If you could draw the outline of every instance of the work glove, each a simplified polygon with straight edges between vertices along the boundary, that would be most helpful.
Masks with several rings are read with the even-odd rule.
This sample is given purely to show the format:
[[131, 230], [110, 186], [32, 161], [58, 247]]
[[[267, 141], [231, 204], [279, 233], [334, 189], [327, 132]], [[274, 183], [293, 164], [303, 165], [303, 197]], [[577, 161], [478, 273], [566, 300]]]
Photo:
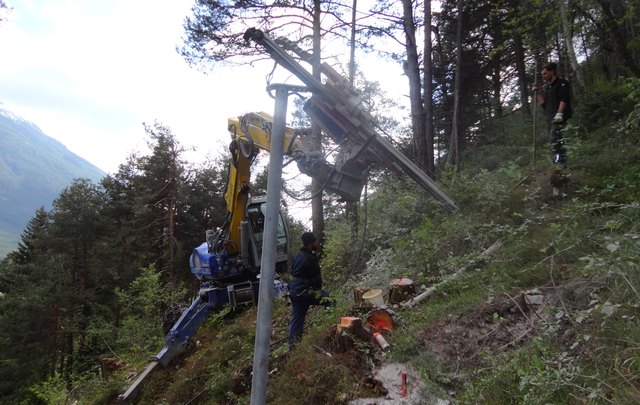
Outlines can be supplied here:
[[556, 113], [552, 120], [552, 123], [555, 124], [559, 124], [563, 123], [563, 113], [557, 112], [559, 113]]

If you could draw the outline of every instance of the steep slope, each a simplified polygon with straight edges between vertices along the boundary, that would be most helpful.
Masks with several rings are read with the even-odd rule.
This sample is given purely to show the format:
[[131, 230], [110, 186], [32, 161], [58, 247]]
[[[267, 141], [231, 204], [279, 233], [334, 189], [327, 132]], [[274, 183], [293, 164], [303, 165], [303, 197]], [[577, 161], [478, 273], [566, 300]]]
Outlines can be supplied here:
[[[619, 132], [611, 144], [611, 129], [589, 134], [588, 143], [573, 137], [571, 178], [555, 196], [550, 185], [556, 171], [544, 161], [534, 171], [508, 163], [493, 172], [479, 169], [459, 172], [449, 187], [463, 211], [457, 216], [445, 216], [430, 207], [427, 199], [409, 185], [395, 181], [381, 186], [369, 203], [371, 217], [369, 241], [383, 240], [371, 254], [364, 271], [352, 272], [338, 256], [354, 257], [347, 227], [328, 227], [323, 268], [331, 291], [339, 298], [338, 308], [326, 313], [316, 308], [309, 316], [309, 329], [301, 345], [291, 354], [285, 354], [287, 307], [280, 303], [275, 306], [267, 403], [281, 404], [324, 403], [357, 405], [363, 403], [391, 404], [387, 387], [381, 387], [375, 373], [391, 363], [416, 369], [428, 388], [420, 391], [421, 399], [414, 403], [492, 403], [638, 403], [640, 388], [638, 380], [638, 313], [640, 194], [640, 155], [636, 127]], [[172, 367], [162, 370], [140, 398], [141, 405], [163, 402], [201, 404], [246, 403], [250, 390], [250, 373], [255, 311], [236, 318], [212, 320], [199, 331], [193, 349]], [[431, 298], [412, 308], [395, 307], [402, 325], [386, 336], [392, 347], [384, 354], [374, 343], [353, 337], [350, 344], [335, 339], [334, 326], [342, 316], [352, 315], [353, 286], [386, 288], [391, 278], [408, 276], [417, 281], [419, 292], [434, 288]], [[498, 240], [500, 248], [491, 255], [482, 254]], [[420, 380], [409, 381], [409, 389], [418, 388]], [[394, 389], [401, 386], [401, 377], [396, 375]], [[357, 398], [379, 398], [363, 402]]]
[[65, 187], [75, 178], [86, 178], [97, 182], [105, 173], [85, 160], [68, 150], [64, 145], [43, 133], [36, 125], [19, 117], [4, 109], [0, 109], [0, 257], [4, 257], [16, 244], [25, 225], [39, 207], [50, 208], [52, 202]]

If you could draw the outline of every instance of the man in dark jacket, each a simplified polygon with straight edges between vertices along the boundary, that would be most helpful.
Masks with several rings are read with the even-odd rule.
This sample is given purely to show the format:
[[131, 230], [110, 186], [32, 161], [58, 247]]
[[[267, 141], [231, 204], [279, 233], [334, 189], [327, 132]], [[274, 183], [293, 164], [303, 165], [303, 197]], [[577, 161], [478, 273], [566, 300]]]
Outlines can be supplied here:
[[[547, 83], [546, 90], [538, 93], [537, 97], [537, 101], [542, 107], [546, 115], [551, 144], [553, 163], [564, 165], [567, 159], [562, 130], [566, 127], [567, 121], [572, 116], [571, 95], [570, 84], [566, 79], [558, 77], [557, 72], [557, 64], [553, 62], [549, 62], [544, 65], [541, 72], [542, 79]], [[537, 83], [532, 86], [534, 93], [538, 91]]]
[[328, 292], [322, 290], [322, 279], [320, 267], [318, 259], [315, 253], [321, 246], [313, 233], [309, 232], [302, 233], [302, 241], [303, 247], [297, 252], [292, 261], [291, 273], [293, 278], [289, 283], [290, 297], [292, 309], [292, 316], [289, 327], [288, 343], [290, 352], [301, 338], [305, 320], [308, 310], [311, 305], [322, 305], [329, 306], [332, 302], [325, 297], [330, 296]]

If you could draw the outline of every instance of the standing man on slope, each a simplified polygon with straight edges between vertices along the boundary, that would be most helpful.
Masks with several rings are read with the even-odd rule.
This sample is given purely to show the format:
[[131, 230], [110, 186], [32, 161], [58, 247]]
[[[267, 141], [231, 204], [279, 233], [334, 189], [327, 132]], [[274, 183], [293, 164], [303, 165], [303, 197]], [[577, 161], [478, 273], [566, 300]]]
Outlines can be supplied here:
[[557, 72], [557, 64], [553, 62], [549, 62], [544, 65], [541, 71], [541, 76], [546, 83], [545, 90], [538, 92], [539, 88], [537, 83], [533, 83], [532, 90], [537, 93], [537, 101], [542, 107], [546, 114], [551, 146], [553, 163], [565, 166], [567, 159], [562, 132], [572, 114], [570, 84], [566, 79], [558, 77]]
[[315, 252], [319, 250], [320, 245], [313, 233], [309, 232], [302, 233], [302, 248], [297, 252], [292, 261], [291, 273], [293, 278], [289, 283], [290, 297], [292, 309], [292, 316], [289, 327], [288, 341], [289, 351], [291, 351], [295, 345], [302, 337], [305, 319], [310, 305], [325, 305], [325, 307], [332, 306], [333, 302], [327, 298], [330, 294], [326, 291], [322, 290], [322, 280], [321, 271], [318, 259]]

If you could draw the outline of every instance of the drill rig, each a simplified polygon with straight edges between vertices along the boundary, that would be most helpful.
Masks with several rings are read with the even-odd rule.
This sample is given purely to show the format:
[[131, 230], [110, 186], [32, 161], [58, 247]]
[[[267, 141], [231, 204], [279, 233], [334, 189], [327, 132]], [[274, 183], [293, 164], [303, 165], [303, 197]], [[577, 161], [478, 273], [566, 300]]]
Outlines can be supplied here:
[[251, 27], [244, 34], [244, 40], [254, 42], [263, 48], [275, 62], [285, 68], [303, 82], [312, 96], [305, 104], [304, 108], [307, 113], [339, 146], [340, 150], [336, 165], [344, 175], [361, 178], [372, 164], [381, 163], [393, 172], [404, 172], [441, 202], [446, 210], [452, 213], [457, 211], [457, 206], [422, 169], [396, 149], [389, 141], [377, 133], [373, 118], [363, 106], [361, 98], [347, 80], [325, 62], [319, 66], [320, 73], [324, 76], [324, 82], [316, 78], [291, 55], [296, 55], [302, 61], [311, 62], [313, 57], [286, 38], [273, 39], [263, 31]]

